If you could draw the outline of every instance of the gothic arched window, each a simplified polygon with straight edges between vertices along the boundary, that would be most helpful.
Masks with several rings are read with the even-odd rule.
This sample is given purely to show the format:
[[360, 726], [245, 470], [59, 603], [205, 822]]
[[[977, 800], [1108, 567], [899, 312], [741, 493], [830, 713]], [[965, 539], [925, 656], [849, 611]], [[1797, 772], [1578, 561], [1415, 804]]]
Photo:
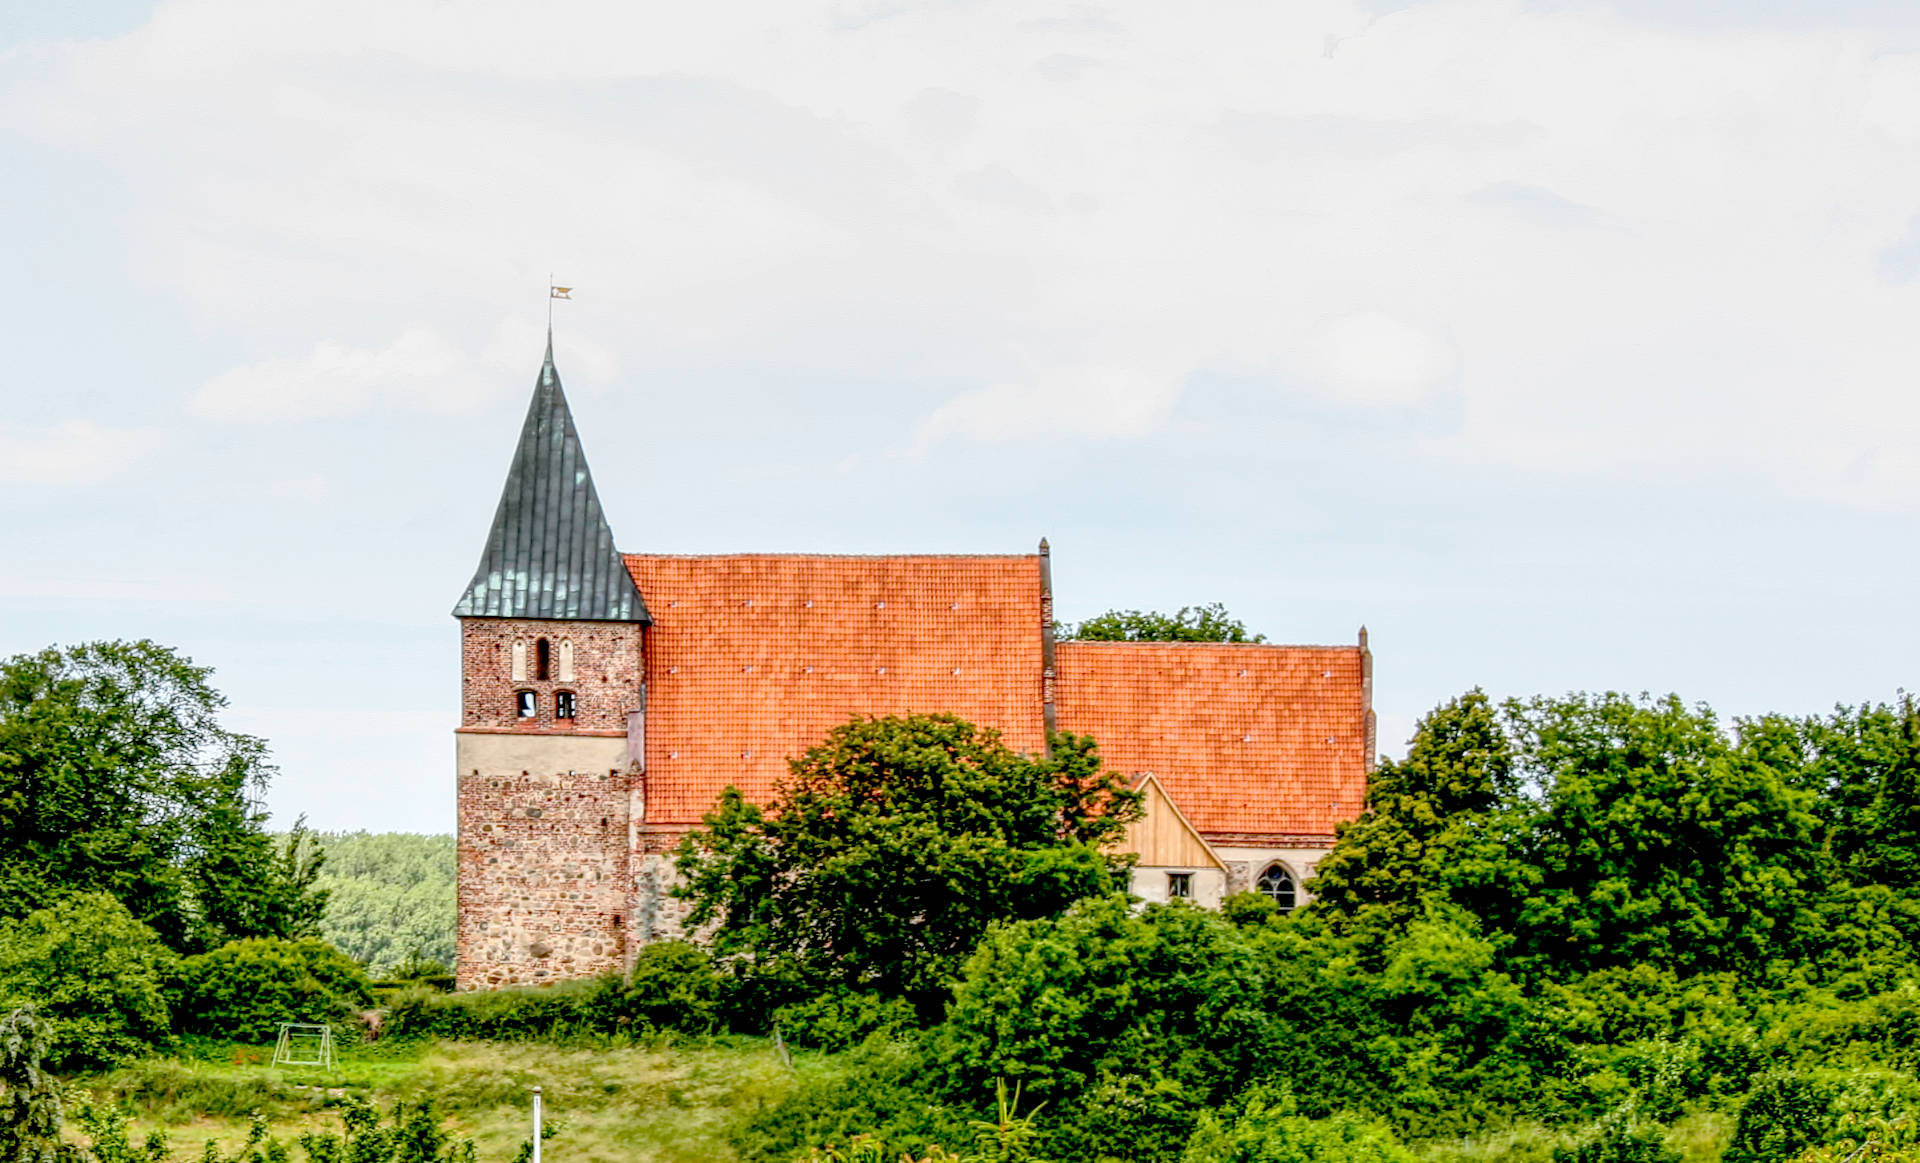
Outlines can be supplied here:
[[1267, 867], [1255, 883], [1255, 890], [1273, 900], [1283, 910], [1292, 910], [1297, 902], [1295, 884], [1290, 872], [1283, 864], [1276, 862]]
[[536, 641], [535, 652], [535, 680], [544, 681], [549, 678], [551, 649], [549, 641], [545, 638], [541, 638]]
[[536, 692], [529, 690], [516, 691], [515, 697], [517, 717], [523, 719], [532, 718], [537, 715]]
[[560, 691], [555, 693], [555, 709], [554, 716], [556, 720], [571, 720], [575, 718], [576, 705], [574, 692], [568, 691]]

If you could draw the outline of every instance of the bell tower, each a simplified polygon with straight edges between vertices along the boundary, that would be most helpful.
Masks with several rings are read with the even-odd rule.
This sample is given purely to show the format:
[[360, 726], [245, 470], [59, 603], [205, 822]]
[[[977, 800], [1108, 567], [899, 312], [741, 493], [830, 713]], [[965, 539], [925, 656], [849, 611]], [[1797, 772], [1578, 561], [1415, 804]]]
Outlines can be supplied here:
[[458, 982], [462, 989], [580, 977], [624, 966], [626, 949], [630, 766], [627, 723], [644, 708], [644, 635], [651, 618], [616, 546], [596, 492], [554, 361], [550, 334], [546, 354], [479, 565], [453, 611], [462, 628], [462, 712], [455, 739], [458, 785]]

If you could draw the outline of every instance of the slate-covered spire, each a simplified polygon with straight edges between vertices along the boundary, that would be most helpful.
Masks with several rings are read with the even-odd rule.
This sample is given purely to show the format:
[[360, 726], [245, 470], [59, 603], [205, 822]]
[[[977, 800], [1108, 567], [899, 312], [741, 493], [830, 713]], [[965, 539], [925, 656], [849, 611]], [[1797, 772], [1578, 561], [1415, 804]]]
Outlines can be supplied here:
[[546, 354], [480, 564], [453, 612], [453, 616], [651, 622], [650, 615], [624, 564], [602, 510], [555, 367], [550, 331]]

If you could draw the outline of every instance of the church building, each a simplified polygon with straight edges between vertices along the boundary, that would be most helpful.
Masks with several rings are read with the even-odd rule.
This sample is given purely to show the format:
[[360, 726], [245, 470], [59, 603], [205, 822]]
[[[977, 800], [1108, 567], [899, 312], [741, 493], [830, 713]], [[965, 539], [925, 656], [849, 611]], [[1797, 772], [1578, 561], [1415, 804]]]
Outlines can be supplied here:
[[620, 969], [643, 943], [679, 934], [683, 909], [671, 896], [673, 849], [729, 785], [765, 804], [794, 758], [851, 716], [946, 712], [1000, 731], [1013, 749], [1039, 754], [1055, 729], [1095, 737], [1106, 767], [1128, 774], [1145, 793], [1145, 811], [1123, 846], [1138, 857], [1130, 889], [1145, 900], [1184, 898], [1213, 907], [1230, 893], [1255, 889], [1292, 908], [1339, 822], [1359, 813], [1374, 752], [1370, 657], [1364, 629], [1351, 646], [1055, 641], [1049, 549], [1004, 555], [622, 554], [606, 519], [555, 367], [550, 342], [479, 566], [452, 613], [461, 622], [462, 712], [456, 735], [458, 818], [458, 982], [462, 989], [551, 981]]

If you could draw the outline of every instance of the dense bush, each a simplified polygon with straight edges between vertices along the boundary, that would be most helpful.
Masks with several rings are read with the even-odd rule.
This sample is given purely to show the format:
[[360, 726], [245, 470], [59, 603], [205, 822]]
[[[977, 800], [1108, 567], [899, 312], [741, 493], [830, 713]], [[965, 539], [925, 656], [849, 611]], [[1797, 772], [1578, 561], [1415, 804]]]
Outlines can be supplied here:
[[920, 1159], [931, 1147], [963, 1144], [970, 1140], [969, 1123], [976, 1102], [945, 1104], [928, 1093], [929, 1064], [920, 1047], [911, 1042], [875, 1038], [828, 1065], [807, 1070], [780, 1102], [752, 1113], [732, 1131], [735, 1151], [745, 1163], [787, 1163], [810, 1147], [847, 1144], [862, 1134], [886, 1143], [897, 1158], [901, 1152]]
[[1288, 1091], [1257, 1087], [1225, 1114], [1203, 1113], [1181, 1158], [1181, 1163], [1411, 1163], [1412, 1157], [1391, 1132], [1359, 1116], [1343, 1113], [1316, 1120], [1300, 1116]]
[[833, 1051], [850, 1049], [877, 1034], [896, 1034], [915, 1027], [914, 1009], [902, 999], [886, 999], [873, 994], [841, 989], [829, 989], [804, 1002], [790, 1004], [776, 1010], [773, 1019], [774, 1027], [786, 1041], [797, 1045]]
[[340, 951], [317, 939], [290, 940], [258, 938], [233, 942], [212, 951], [185, 959], [180, 966], [180, 1020], [186, 1031], [242, 1040], [264, 1040], [274, 1037], [282, 1022], [332, 1023], [341, 1021], [373, 1003], [364, 971]]
[[1137, 908], [1123, 896], [1080, 902], [1059, 918], [1017, 923], [994, 930], [969, 962], [937, 1044], [947, 1097], [965, 1101], [990, 1092], [998, 1079], [1020, 1086], [1029, 1102], [1046, 1104], [1040, 1120], [1048, 1153], [1067, 1158], [1093, 1157], [1099, 1143], [1128, 1142], [1142, 1159], [1177, 1156], [1201, 1111], [1225, 1101], [1268, 1063], [1274, 1027], [1264, 997], [1265, 967], [1236, 929], [1215, 914], [1183, 904]]
[[1681, 1163], [1681, 1155], [1667, 1144], [1660, 1127], [1644, 1119], [1634, 1105], [1629, 1103], [1604, 1117], [1573, 1146], [1554, 1150], [1553, 1163]]
[[0, 923], [0, 1012], [24, 1003], [35, 1006], [50, 1042], [47, 1063], [58, 1070], [96, 1067], [138, 1055], [167, 1040], [171, 1024], [167, 989], [177, 958], [116, 899], [103, 893], [75, 895], [14, 922]]
[[444, 994], [423, 989], [410, 992], [395, 1001], [385, 1025], [389, 1035], [492, 1040], [553, 1040], [582, 1035], [641, 1034], [664, 1031], [704, 1034], [719, 1028], [723, 985], [706, 953], [684, 940], [649, 944], [639, 951], [632, 972], [538, 986]]

